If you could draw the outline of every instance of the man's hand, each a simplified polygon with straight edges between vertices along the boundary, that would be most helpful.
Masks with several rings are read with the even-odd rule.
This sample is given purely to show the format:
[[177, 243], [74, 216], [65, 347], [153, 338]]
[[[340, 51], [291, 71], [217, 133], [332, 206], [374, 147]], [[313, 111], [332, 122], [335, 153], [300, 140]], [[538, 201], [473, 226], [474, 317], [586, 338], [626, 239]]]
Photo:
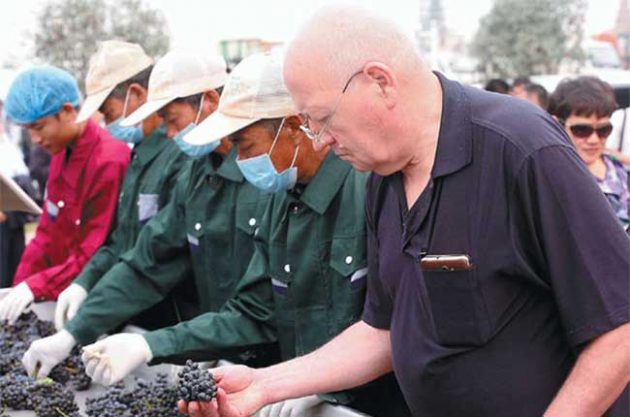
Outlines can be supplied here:
[[217, 398], [210, 402], [195, 402], [187, 403], [180, 400], [178, 407], [180, 411], [193, 417], [248, 417], [252, 415], [266, 403], [264, 393], [258, 381], [258, 374], [256, 370], [242, 365], [235, 365], [212, 369], [211, 371], [219, 387]]
[[287, 400], [268, 405], [262, 408], [258, 413], [258, 417], [303, 417], [307, 411], [316, 406], [324, 402], [322, 399], [315, 395]]
[[22, 359], [22, 363], [28, 374], [38, 379], [46, 377], [52, 369], [55, 366], [68, 357], [76, 342], [74, 338], [69, 332], [62, 330], [54, 335], [34, 341], [24, 355]]
[[84, 302], [88, 295], [85, 289], [80, 285], [76, 284], [72, 284], [63, 291], [60, 294], [57, 301], [57, 305], [55, 311], [55, 316], [54, 320], [57, 331], [61, 331], [66, 322], [72, 320], [76, 314], [80, 306]]
[[4, 212], [0, 211], [0, 224], [5, 222], [7, 220], [7, 216]]
[[4, 320], [8, 320], [9, 324], [13, 324], [24, 311], [34, 300], [34, 295], [26, 283], [22, 282], [12, 289], [0, 302], [0, 321]]
[[106, 338], [91, 345], [86, 346], [82, 355], [82, 359], [86, 367], [86, 373], [91, 377], [93, 381], [105, 385], [111, 385], [121, 380], [134, 370], [134, 369], [151, 360], [153, 355], [148, 344], [142, 335], [127, 333], [121, 333]]

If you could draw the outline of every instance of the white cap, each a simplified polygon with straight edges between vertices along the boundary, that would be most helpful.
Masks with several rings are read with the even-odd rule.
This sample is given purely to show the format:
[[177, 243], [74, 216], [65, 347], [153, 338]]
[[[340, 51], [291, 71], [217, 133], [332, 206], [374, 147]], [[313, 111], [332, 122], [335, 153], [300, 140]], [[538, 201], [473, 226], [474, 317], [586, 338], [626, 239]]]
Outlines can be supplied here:
[[97, 111], [115, 87], [119, 84], [133, 77], [153, 64], [153, 60], [144, 51], [140, 45], [116, 40], [109, 40], [100, 43], [97, 51], [90, 59], [90, 63], [86, 80], [86, 98], [77, 117], [77, 122], [85, 121]]
[[227, 67], [224, 58], [218, 55], [203, 55], [198, 52], [172, 51], [163, 56], [155, 65], [150, 76], [147, 101], [120, 124], [124, 126], [131, 126], [137, 124], [175, 99], [201, 93], [221, 87], [225, 84], [227, 77]]
[[257, 53], [246, 58], [237, 65], [230, 74], [222, 93], [217, 111], [208, 117], [189, 133], [183, 137], [185, 142], [195, 145], [201, 145], [217, 141], [261, 119], [271, 119], [289, 116], [298, 113], [283, 80], [282, 64], [283, 60], [279, 53]]

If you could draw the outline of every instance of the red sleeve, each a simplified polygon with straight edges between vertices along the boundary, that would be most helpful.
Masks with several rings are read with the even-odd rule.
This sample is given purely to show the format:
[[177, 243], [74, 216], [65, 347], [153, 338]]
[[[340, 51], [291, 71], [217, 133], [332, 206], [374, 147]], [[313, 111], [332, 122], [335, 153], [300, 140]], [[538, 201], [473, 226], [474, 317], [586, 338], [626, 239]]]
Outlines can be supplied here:
[[91, 257], [104, 242], [110, 230], [115, 214], [120, 187], [128, 164], [108, 162], [93, 176], [94, 180], [86, 199], [82, 217], [81, 234], [83, 238], [76, 247], [72, 248], [67, 259], [62, 263], [40, 271], [28, 277], [26, 282], [37, 300], [43, 298], [53, 300], [63, 291], [80, 272]]
[[50, 223], [48, 216], [44, 207], [44, 212], [41, 217], [37, 230], [33, 238], [27, 246], [22, 256], [14, 277], [13, 282], [14, 286], [24, 281], [36, 271], [40, 271], [46, 268], [47, 264], [45, 260], [45, 255], [50, 244], [51, 239], [48, 230]]

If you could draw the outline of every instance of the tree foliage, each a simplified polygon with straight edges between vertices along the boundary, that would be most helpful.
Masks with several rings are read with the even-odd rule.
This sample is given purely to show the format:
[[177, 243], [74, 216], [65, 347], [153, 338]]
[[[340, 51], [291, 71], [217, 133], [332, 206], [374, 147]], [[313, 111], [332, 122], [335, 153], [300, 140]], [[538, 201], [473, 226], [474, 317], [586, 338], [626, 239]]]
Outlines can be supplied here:
[[169, 44], [168, 27], [164, 16], [160, 11], [149, 7], [141, 0], [49, 0], [42, 8], [37, 17], [38, 27], [34, 37], [34, 55], [38, 60], [69, 70], [83, 86], [88, 69], [90, 56], [96, 51], [98, 42], [110, 39], [117, 39], [139, 43], [150, 56], [162, 55], [168, 50]]
[[586, 5], [586, 0], [496, 0], [489, 14], [482, 18], [472, 46], [472, 51], [483, 65], [481, 69], [488, 77], [502, 77], [507, 78], [523, 75], [531, 75], [557, 72], [561, 64], [569, 61], [580, 62], [583, 58], [581, 46]]

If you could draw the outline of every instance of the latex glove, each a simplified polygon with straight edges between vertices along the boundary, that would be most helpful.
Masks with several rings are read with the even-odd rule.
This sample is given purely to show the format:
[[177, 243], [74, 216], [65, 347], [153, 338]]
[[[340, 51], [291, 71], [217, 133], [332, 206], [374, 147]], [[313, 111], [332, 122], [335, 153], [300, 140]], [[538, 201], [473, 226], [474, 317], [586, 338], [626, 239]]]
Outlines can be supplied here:
[[153, 356], [148, 344], [142, 335], [129, 333], [121, 333], [106, 338], [91, 345], [86, 346], [83, 351], [82, 359], [86, 367], [86, 373], [91, 377], [93, 381], [105, 385], [110, 385], [118, 382], [139, 366], [150, 361]]
[[13, 324], [24, 311], [34, 300], [34, 295], [26, 283], [27, 282], [22, 282], [12, 289], [0, 302], [0, 321], [4, 320], [8, 320], [9, 324]]
[[87, 297], [87, 291], [80, 285], [76, 284], [72, 284], [59, 294], [56, 308], [54, 321], [57, 331], [61, 331], [66, 322], [73, 319], [81, 305]]
[[75, 345], [76, 341], [72, 335], [66, 330], [62, 330], [54, 335], [34, 341], [30, 346], [23, 356], [22, 363], [28, 374], [38, 379], [46, 377], [49, 374], [53, 367], [60, 363], [69, 356], [72, 349]]
[[306, 415], [307, 410], [320, 404], [324, 401], [315, 395], [300, 398], [287, 400], [265, 406], [258, 413], [258, 417], [302, 417]]

